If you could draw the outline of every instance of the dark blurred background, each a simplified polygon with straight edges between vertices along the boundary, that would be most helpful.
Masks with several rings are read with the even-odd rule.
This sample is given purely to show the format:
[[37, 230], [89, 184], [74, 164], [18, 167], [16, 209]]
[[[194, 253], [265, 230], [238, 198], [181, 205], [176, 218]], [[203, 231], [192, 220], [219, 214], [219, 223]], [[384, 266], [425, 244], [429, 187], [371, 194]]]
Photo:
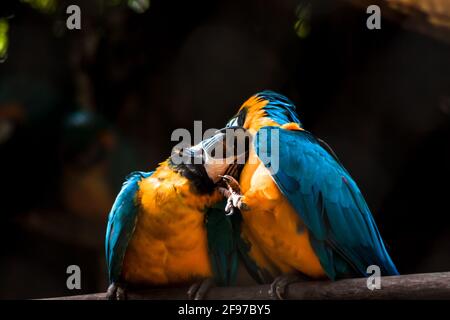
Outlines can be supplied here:
[[[40, 298], [104, 291], [106, 287], [103, 246], [107, 214], [126, 174], [136, 170], [150, 171], [169, 155], [174, 142], [169, 140], [175, 128], [193, 129], [193, 120], [202, 120], [204, 129], [222, 127], [249, 96], [263, 89], [279, 91], [295, 102], [305, 127], [329, 143], [359, 184], [374, 214], [394, 260], [402, 273], [450, 271], [450, 203], [449, 199], [450, 165], [450, 42], [402, 27], [398, 20], [382, 19], [382, 30], [367, 30], [365, 9], [346, 1], [256, 0], [238, 1], [108, 0], [74, 1], [52, 0], [1, 0], [0, 28], [0, 226], [0, 298]], [[82, 273], [82, 290], [66, 289], [66, 267], [72, 264], [80, 265]], [[81, 30], [67, 30], [66, 6], [77, 3], [81, 9]]]

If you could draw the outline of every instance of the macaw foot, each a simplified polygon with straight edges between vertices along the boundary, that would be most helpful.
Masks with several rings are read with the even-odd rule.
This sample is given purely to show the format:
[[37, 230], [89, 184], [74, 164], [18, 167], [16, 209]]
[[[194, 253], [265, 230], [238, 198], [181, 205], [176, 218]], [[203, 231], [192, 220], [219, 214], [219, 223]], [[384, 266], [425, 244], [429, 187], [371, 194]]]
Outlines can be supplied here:
[[192, 284], [187, 293], [190, 300], [203, 300], [209, 290], [210, 289], [215, 286], [215, 281], [211, 278], [207, 278]]
[[111, 283], [111, 284], [108, 288], [106, 295], [106, 298], [109, 300], [126, 300], [127, 298], [126, 291], [123, 285], [121, 285], [117, 283]]
[[279, 300], [284, 300], [284, 298], [286, 291], [287, 286], [292, 283], [299, 282], [303, 282], [307, 280], [306, 277], [300, 274], [285, 274], [275, 278], [275, 279], [272, 283], [269, 290], [268, 294], [270, 295], [272, 299]]
[[229, 215], [233, 214], [235, 209], [242, 210], [248, 210], [248, 206], [244, 203], [243, 198], [241, 191], [240, 186], [237, 180], [231, 176], [227, 175], [223, 175], [225, 176], [220, 176], [225, 184], [226, 184], [227, 188], [220, 187], [219, 190], [223, 195], [223, 196], [227, 198], [227, 204], [225, 208], [225, 212]]

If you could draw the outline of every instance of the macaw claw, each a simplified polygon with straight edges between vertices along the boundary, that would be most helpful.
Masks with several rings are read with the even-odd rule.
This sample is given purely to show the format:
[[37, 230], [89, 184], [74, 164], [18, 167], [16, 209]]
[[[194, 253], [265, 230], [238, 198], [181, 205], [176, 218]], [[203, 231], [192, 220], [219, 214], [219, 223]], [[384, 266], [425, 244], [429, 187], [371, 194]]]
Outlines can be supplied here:
[[297, 282], [302, 282], [307, 281], [305, 277], [299, 274], [285, 274], [278, 277], [273, 281], [271, 285], [268, 293], [271, 298], [277, 300], [284, 300], [285, 298], [286, 290], [289, 284], [291, 284]]
[[233, 214], [235, 209], [244, 210], [248, 210], [247, 206], [242, 200], [243, 197], [239, 183], [236, 179], [228, 175], [223, 175], [225, 176], [220, 176], [225, 184], [226, 184], [227, 188], [219, 188], [219, 190], [227, 199], [227, 204], [225, 208], [225, 212], [229, 215]]
[[229, 175], [219, 175], [219, 177], [223, 179], [221, 180], [227, 185], [228, 189], [235, 192], [239, 194], [241, 194], [241, 191], [239, 183], [235, 178]]
[[126, 300], [127, 298], [127, 296], [125, 288], [121, 285], [117, 283], [111, 283], [111, 284], [108, 288], [106, 295], [106, 298], [109, 300]]
[[205, 297], [207, 293], [215, 284], [214, 280], [211, 278], [207, 278], [192, 284], [187, 293], [189, 299], [192, 300], [203, 300]]

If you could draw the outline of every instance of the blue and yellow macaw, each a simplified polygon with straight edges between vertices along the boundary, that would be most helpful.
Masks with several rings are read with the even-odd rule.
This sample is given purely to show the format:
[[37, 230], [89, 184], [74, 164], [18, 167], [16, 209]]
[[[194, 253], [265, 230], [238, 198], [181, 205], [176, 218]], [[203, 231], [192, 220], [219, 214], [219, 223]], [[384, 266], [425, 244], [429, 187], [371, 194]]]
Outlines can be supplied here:
[[[216, 147], [223, 148], [225, 135], [222, 131], [195, 146], [176, 151], [153, 172], [135, 172], [129, 175], [114, 203], [109, 216], [105, 240], [106, 258], [110, 285], [107, 294], [110, 299], [125, 299], [125, 286], [152, 286], [184, 284], [193, 284], [188, 293], [191, 298], [201, 298], [206, 292], [211, 283], [212, 277], [217, 285], [231, 285], [236, 277], [238, 259], [233, 238], [232, 221], [224, 215], [225, 202], [215, 186], [220, 174], [239, 172], [235, 160], [219, 163], [209, 156], [208, 152]], [[237, 160], [239, 155], [232, 154], [233, 159]]]
[[230, 120], [227, 126], [243, 126], [251, 134], [252, 142], [248, 160], [242, 171], [239, 182], [230, 177], [225, 177], [229, 187], [227, 212], [236, 207], [242, 212], [241, 236], [247, 243], [247, 265], [252, 274], [261, 282], [273, 281], [270, 294], [281, 299], [287, 284], [297, 280], [300, 274], [309, 278], [329, 278], [333, 280], [346, 277], [367, 276], [366, 270], [369, 265], [378, 265], [383, 275], [396, 275], [398, 272], [388, 253], [369, 209], [356, 183], [327, 145], [302, 128], [293, 103], [285, 97], [272, 91], [264, 91], [249, 98], [241, 107], [235, 117]]

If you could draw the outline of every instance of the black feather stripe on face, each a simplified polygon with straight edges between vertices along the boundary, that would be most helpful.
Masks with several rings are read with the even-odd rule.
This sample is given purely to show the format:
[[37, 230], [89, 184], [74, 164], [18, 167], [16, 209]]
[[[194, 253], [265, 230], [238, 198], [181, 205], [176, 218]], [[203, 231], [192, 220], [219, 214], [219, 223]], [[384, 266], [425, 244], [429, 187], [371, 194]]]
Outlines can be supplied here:
[[238, 165], [236, 164], [232, 164], [234, 165], [229, 166], [225, 173], [225, 175], [229, 175], [234, 177], [235, 178], [236, 178], [238, 170]]
[[177, 164], [174, 163], [170, 157], [168, 164], [170, 168], [174, 171], [178, 173], [189, 180], [191, 184], [194, 188], [197, 193], [202, 194], [210, 194], [215, 190], [215, 185], [213, 181], [209, 177], [203, 165], [201, 164], [187, 164], [183, 163]]
[[245, 123], [246, 117], [248, 112], [246, 107], [245, 107], [237, 113], [235, 117], [234, 117], [227, 123], [226, 127], [243, 127]]

